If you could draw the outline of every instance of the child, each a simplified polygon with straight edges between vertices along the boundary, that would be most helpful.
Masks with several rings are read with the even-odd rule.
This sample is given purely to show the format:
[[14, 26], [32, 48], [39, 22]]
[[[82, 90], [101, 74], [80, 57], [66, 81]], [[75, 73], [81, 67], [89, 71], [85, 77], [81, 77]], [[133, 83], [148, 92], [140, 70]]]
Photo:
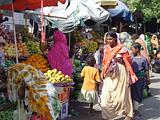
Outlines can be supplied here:
[[94, 66], [96, 62], [94, 56], [92, 56], [87, 59], [87, 63], [88, 65], [84, 67], [81, 73], [81, 76], [85, 78], [84, 79], [83, 85], [81, 89], [81, 93], [80, 93], [78, 101], [80, 102], [84, 102], [89, 103], [90, 108], [89, 112], [91, 113], [93, 110], [93, 105], [98, 103], [98, 99], [97, 84], [98, 83], [100, 82], [100, 78], [98, 69], [94, 68]]
[[142, 101], [143, 97], [143, 91], [146, 84], [146, 82], [149, 78], [149, 74], [148, 74], [149, 72], [147, 71], [149, 71], [147, 59], [140, 53], [141, 47], [141, 45], [140, 44], [135, 42], [135, 43], [132, 44], [131, 49], [133, 55], [132, 60], [132, 67], [138, 79], [139, 80], [135, 83], [131, 85], [131, 92], [133, 101], [135, 116], [139, 117], [140, 115], [139, 111], [137, 110], [139, 110], [139, 106]]

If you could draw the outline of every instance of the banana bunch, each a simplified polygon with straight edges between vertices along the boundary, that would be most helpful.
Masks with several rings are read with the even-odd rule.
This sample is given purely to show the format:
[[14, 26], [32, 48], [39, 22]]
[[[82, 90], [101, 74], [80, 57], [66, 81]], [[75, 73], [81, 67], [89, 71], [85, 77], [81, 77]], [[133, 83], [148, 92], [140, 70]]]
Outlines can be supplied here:
[[98, 46], [97, 42], [91, 41], [90, 41], [87, 46], [89, 54], [90, 53], [91, 53], [95, 52]]
[[73, 82], [73, 81], [68, 75], [64, 75], [62, 72], [57, 70], [58, 69], [52, 69], [54, 70], [49, 70], [45, 73], [43, 74], [46, 76], [50, 82], [55, 83], [66, 83]]

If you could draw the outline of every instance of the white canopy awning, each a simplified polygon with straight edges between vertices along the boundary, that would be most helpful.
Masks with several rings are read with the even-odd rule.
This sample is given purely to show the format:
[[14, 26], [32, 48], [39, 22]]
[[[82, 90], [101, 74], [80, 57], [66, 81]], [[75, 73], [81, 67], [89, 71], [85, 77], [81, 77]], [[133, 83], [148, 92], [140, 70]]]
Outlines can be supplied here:
[[[107, 21], [110, 16], [109, 12], [108, 12], [104, 9], [95, 3], [91, 0], [70, 0], [69, 3], [67, 1], [66, 4], [58, 6], [59, 7], [45, 7], [44, 10], [44, 14], [46, 15], [55, 16], [57, 17], [46, 17], [46, 19], [52, 24], [51, 26], [55, 28], [59, 28], [61, 31], [65, 32], [69, 32], [73, 30], [77, 26], [82, 22], [80, 21], [85, 21], [90, 19], [95, 22], [98, 23], [102, 23], [106, 21]], [[37, 12], [40, 12], [40, 10], [37, 10]], [[67, 19], [62, 19], [65, 18]]]

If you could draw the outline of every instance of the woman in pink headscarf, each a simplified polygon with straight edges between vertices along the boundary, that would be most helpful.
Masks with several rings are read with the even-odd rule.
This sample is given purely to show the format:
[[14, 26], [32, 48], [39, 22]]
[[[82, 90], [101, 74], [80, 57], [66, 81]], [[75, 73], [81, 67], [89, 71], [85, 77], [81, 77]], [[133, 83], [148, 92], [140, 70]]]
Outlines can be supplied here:
[[72, 66], [71, 62], [69, 58], [69, 50], [67, 44], [67, 40], [65, 34], [58, 30], [56, 31], [55, 31], [53, 35], [54, 39], [54, 44], [51, 49], [48, 53], [48, 58], [49, 64], [50, 64], [52, 69], [56, 68], [57, 69], [61, 71], [62, 71], [63, 74], [71, 76], [72, 74]]

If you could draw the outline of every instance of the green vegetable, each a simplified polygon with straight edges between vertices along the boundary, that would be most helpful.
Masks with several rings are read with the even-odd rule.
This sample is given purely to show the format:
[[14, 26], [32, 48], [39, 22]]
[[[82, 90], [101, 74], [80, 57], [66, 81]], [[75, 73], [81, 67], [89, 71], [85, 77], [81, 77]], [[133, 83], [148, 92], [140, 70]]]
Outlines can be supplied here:
[[0, 111], [0, 119], [3, 120], [13, 120], [13, 111], [11, 110], [9, 111]]
[[77, 67], [81, 66], [80, 65], [80, 60], [75, 59], [74, 61], [74, 65]]

